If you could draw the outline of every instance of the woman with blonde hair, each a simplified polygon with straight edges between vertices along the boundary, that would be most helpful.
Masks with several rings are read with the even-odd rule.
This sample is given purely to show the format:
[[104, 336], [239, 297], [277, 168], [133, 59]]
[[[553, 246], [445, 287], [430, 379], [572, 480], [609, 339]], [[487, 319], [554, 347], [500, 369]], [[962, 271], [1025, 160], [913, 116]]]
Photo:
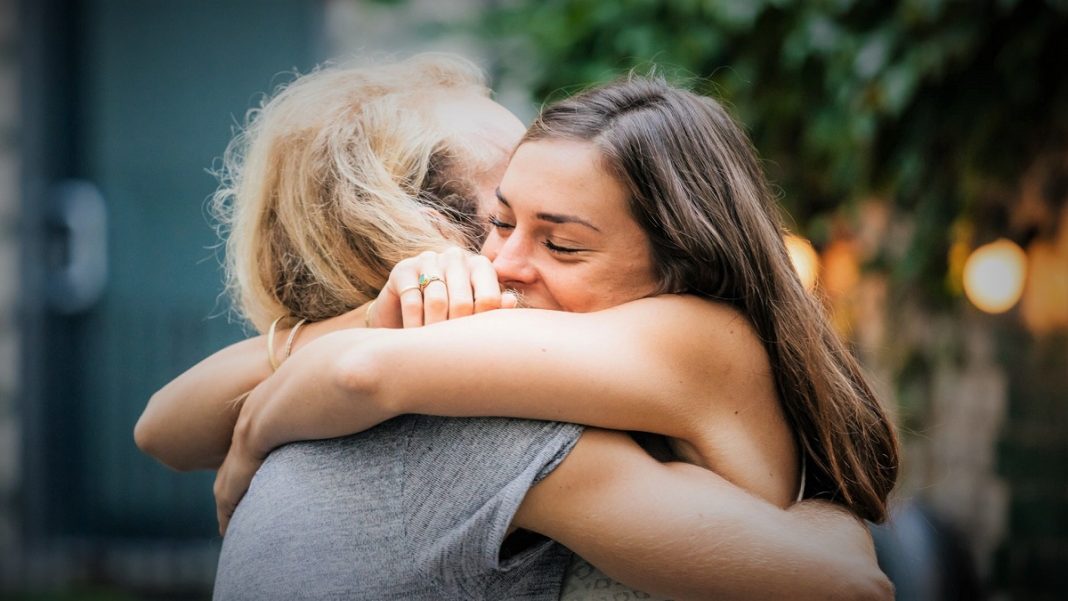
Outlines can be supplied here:
[[[476, 204], [494, 202], [493, 190], [503, 174], [506, 158], [525, 129], [515, 116], [489, 98], [480, 70], [467, 60], [444, 54], [424, 54], [402, 62], [373, 66], [325, 67], [292, 82], [247, 116], [247, 126], [228, 145], [212, 207], [225, 243], [226, 286], [237, 314], [263, 334], [274, 321], [284, 332], [301, 318], [311, 322], [295, 342], [296, 348], [325, 331], [364, 325], [363, 307], [379, 293], [396, 262], [424, 251], [439, 251], [457, 245], [476, 249], [485, 233]], [[236, 413], [221, 410], [217, 399], [236, 400], [270, 374], [266, 337], [259, 336], [222, 350], [154, 394], [134, 432], [141, 449], [179, 470], [218, 468], [229, 445]], [[479, 310], [495, 308], [501, 303], [499, 290], [481, 295]]]
[[[478, 181], [491, 170], [454, 171], [473, 161], [446, 136], [414, 153], [383, 116], [410, 119], [419, 107], [440, 119], [454, 89], [436, 90], [419, 78], [384, 94], [405, 112], [358, 109], [388, 87], [365, 86], [366, 96], [353, 97], [351, 140], [330, 142], [317, 123], [277, 135], [277, 146], [295, 165], [263, 159], [267, 206], [243, 214], [239, 190], [233, 215], [235, 232], [246, 214], [262, 216], [243, 247], [231, 238], [229, 252], [263, 253], [234, 271], [258, 269], [258, 274], [235, 279], [245, 307], [245, 286], [256, 286], [295, 320], [283, 347], [270, 352], [275, 333], [231, 347], [200, 364], [154, 396], [135, 432], [140, 446], [178, 467], [217, 466], [233, 431], [233, 445], [217, 489], [242, 481], [243, 453], [277, 445], [280, 424], [288, 440], [341, 435], [389, 418], [391, 400], [375, 396], [386, 389], [460, 415], [487, 414], [511, 411], [623, 429], [642, 429], [674, 437], [676, 453], [719, 470], [782, 507], [790, 504], [799, 481], [797, 453], [753, 333], [741, 324], [716, 344], [734, 343], [751, 384], [693, 361], [672, 366], [632, 352], [635, 340], [605, 329], [630, 310], [623, 324], [659, 316], [665, 331], [676, 333], [693, 310], [718, 325], [739, 316], [680, 296], [652, 309], [655, 298], [635, 300], [662, 291], [661, 261], [644, 254], [643, 229], [629, 217], [616, 180], [595, 168], [600, 160], [575, 147], [537, 147], [529, 139], [515, 156], [527, 171], [502, 182], [489, 250], [512, 284], [535, 306], [593, 312], [587, 316], [535, 311], [496, 312], [418, 330], [321, 333], [369, 321], [366, 309], [334, 302], [347, 283], [364, 300], [380, 289], [374, 320], [428, 323], [500, 306], [505, 301], [487, 262], [451, 251], [399, 262], [387, 286], [384, 273], [326, 265], [353, 258], [369, 266], [385, 225], [365, 226], [358, 218], [399, 210], [415, 221], [435, 219], [443, 241], [470, 236], [454, 204], [435, 217], [442, 195], [429, 181], [486, 190]], [[665, 594], [682, 596], [883, 598], [888, 592], [862, 530], [831, 508], [803, 504], [789, 513], [759, 501], [697, 466], [653, 461], [627, 434], [519, 420], [455, 420], [408, 415], [395, 418], [361, 436], [287, 446], [271, 454], [236, 513], [224, 544], [217, 597], [304, 594], [311, 590], [373, 598], [555, 598], [566, 559], [554, 544], [526, 538], [514, 526], [560, 540], [624, 583]], [[702, 442], [725, 443], [730, 437], [691, 438], [711, 423], [693, 413], [684, 433], [689, 399], [667, 399], [696, 389], [672, 381], [701, 373], [736, 393], [758, 392], [749, 416], [724, 421], [723, 431], [772, 443], [768, 452], [726, 443], [720, 453]], [[600, 262], [561, 256], [596, 250], [561, 246], [554, 226], [606, 232]], [[322, 242], [316, 229], [296, 225], [302, 203], [313, 221], [342, 227]], [[564, 199], [584, 193], [603, 209], [573, 215]], [[222, 403], [261, 382], [233, 428], [238, 409]], [[801, 448], [827, 473], [821, 443], [805, 439]], [[850, 497], [847, 505], [878, 517], [878, 500]], [[395, 206], [374, 196], [382, 189], [400, 189], [408, 196]], [[594, 284], [584, 291], [573, 286], [576, 262]], [[555, 266], [528, 253], [537, 246], [559, 255]], [[404, 375], [366, 387], [392, 365]], [[355, 170], [346, 153], [359, 154], [375, 167]], [[262, 135], [254, 128], [246, 165], [252, 164]], [[330, 311], [349, 312], [300, 330], [302, 319], [323, 319]], [[607, 332], [601, 346], [589, 347], [584, 332]], [[380, 361], [395, 341], [406, 348], [394, 361]], [[366, 174], [394, 180], [396, 187], [367, 184]], [[653, 350], [691, 345], [663, 337]], [[643, 364], [664, 370], [642, 383]], [[350, 201], [374, 206], [366, 212], [345, 205]], [[265, 311], [253, 322], [265, 326], [271, 314]], [[550, 201], [539, 205], [539, 185]], [[762, 465], [772, 473], [745, 473]], [[272, 362], [285, 361], [269, 378]], [[627, 383], [613, 387], [606, 376]], [[420, 104], [433, 93], [433, 106]]]

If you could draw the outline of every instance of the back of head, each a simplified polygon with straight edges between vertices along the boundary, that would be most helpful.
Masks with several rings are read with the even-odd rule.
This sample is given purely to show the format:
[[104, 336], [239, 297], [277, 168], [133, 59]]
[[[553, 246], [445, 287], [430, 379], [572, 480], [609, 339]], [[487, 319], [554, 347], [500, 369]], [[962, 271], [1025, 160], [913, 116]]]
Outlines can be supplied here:
[[488, 94], [480, 70], [469, 61], [450, 55], [425, 54], [397, 63], [373, 66], [325, 67], [295, 79], [249, 114], [244, 128], [228, 146], [212, 206], [226, 240], [227, 285], [237, 311], [262, 332], [276, 316], [321, 320], [357, 307], [376, 296], [395, 262], [426, 250], [438, 250], [449, 244], [470, 244], [474, 233], [477, 204], [466, 174], [478, 160], [434, 113], [432, 103], [450, 93]]
[[789, 259], [776, 206], [748, 137], [716, 101], [672, 86], [659, 79], [635, 76], [585, 92], [547, 108], [527, 132], [524, 141], [563, 139], [590, 142], [600, 150], [604, 168], [630, 191], [630, 212], [649, 237], [661, 291], [694, 294], [733, 305], [751, 321], [768, 354], [782, 405], [809, 463], [808, 496], [834, 497], [862, 517], [878, 521], [885, 517], [887, 497], [897, 476], [897, 441], [891, 425], [860, 368], [831, 327], [817, 300], [802, 287]]

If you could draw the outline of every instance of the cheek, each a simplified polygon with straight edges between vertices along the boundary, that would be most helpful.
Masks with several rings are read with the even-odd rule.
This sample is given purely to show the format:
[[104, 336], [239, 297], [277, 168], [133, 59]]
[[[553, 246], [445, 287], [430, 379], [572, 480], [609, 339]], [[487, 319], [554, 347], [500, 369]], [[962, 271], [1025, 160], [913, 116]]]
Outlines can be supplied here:
[[583, 281], [574, 283], [573, 290], [579, 291], [582, 303], [585, 307], [584, 311], [596, 311], [616, 306], [651, 295], [658, 288], [651, 262], [642, 257], [628, 262], [618, 262], [604, 266], [587, 276]]
[[569, 312], [583, 312], [590, 311], [589, 306], [593, 298], [592, 289], [596, 284], [579, 273], [571, 273], [561, 270], [553, 270], [543, 269], [540, 274], [544, 287], [558, 304], [561, 310]]
[[619, 305], [631, 299], [627, 297], [625, 281], [612, 271], [601, 268], [582, 268], [577, 266], [570, 269], [542, 270], [541, 275], [545, 288], [564, 311], [580, 313], [597, 311]]

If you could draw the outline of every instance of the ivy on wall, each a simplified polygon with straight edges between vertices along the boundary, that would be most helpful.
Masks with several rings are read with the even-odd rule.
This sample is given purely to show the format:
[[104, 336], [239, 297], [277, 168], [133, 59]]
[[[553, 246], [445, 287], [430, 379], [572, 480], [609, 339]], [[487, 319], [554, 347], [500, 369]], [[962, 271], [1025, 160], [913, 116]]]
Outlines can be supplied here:
[[[958, 397], [951, 399], [955, 412], [932, 415], [931, 401], [975, 371], [1006, 373], [1010, 384], [1005, 428], [985, 434], [998, 438], [1002, 464], [996, 475], [980, 459], [992, 440], [976, 442], [978, 459], [952, 465], [925, 465], [919, 486], [938, 487], [947, 470], [965, 471], [974, 483], [1002, 478], [1013, 488], [1009, 519], [1011, 534], [1001, 541], [992, 577], [997, 587], [1025, 598], [1056, 598], [1068, 573], [1063, 553], [1068, 536], [1063, 510], [1066, 409], [1062, 384], [1039, 374], [1065, 365], [1064, 337], [1037, 338], [1012, 320], [986, 320], [960, 300], [959, 271], [971, 248], [1002, 235], [1021, 243], [1064, 244], [1068, 206], [1068, 0], [903, 0], [895, 2], [835, 0], [504, 0], [481, 21], [481, 32], [496, 42], [498, 70], [529, 85], [535, 102], [550, 101], [636, 68], [641, 73], [652, 68], [725, 102], [749, 131], [793, 224], [824, 251], [824, 268], [839, 249], [863, 246], [865, 228], [878, 230], [873, 250], [858, 253], [864, 274], [847, 277], [856, 294], [835, 310], [860, 346], [878, 349], [870, 365], [891, 384], [903, 435], [927, 457], [957, 457], [937, 447], [958, 444], [946, 438], [945, 420], [991, 418]], [[946, 490], [943, 501], [960, 528], [992, 528], [982, 486]], [[993, 559], [984, 532], [971, 537], [981, 562]], [[1000, 360], [980, 359], [989, 333], [1000, 350]]]
[[591, 83], [612, 79], [631, 68], [656, 68], [726, 102], [749, 129], [773, 183], [782, 188], [782, 201], [798, 227], [821, 245], [830, 235], [832, 213], [866, 198], [879, 197], [915, 218], [910, 238], [900, 257], [872, 261], [929, 303], [945, 304], [954, 290], [946, 286], [947, 258], [955, 234], [994, 232], [1004, 227], [1019, 178], [1036, 156], [1068, 147], [1068, 2], [1032, 0], [909, 0], [898, 2], [767, 0], [516, 0], [487, 15], [482, 30], [500, 42], [499, 69], [526, 78], [537, 101], [550, 100], [575, 91], [576, 82]]

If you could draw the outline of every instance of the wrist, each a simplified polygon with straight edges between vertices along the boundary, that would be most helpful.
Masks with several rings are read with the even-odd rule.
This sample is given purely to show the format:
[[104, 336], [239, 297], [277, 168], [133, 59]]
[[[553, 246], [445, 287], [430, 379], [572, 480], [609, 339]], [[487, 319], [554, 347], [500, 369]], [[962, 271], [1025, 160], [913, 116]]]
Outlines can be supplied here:
[[352, 328], [363, 327], [364, 321], [364, 315], [366, 304], [358, 308], [334, 317], [329, 318], [324, 320], [306, 324], [293, 346], [294, 352], [306, 346], [310, 343], [331, 333]]
[[273, 449], [266, 437], [267, 431], [264, 425], [261, 397], [254, 392], [249, 395], [241, 409], [234, 427], [232, 446], [240, 452], [250, 454], [257, 458], [263, 458]]

